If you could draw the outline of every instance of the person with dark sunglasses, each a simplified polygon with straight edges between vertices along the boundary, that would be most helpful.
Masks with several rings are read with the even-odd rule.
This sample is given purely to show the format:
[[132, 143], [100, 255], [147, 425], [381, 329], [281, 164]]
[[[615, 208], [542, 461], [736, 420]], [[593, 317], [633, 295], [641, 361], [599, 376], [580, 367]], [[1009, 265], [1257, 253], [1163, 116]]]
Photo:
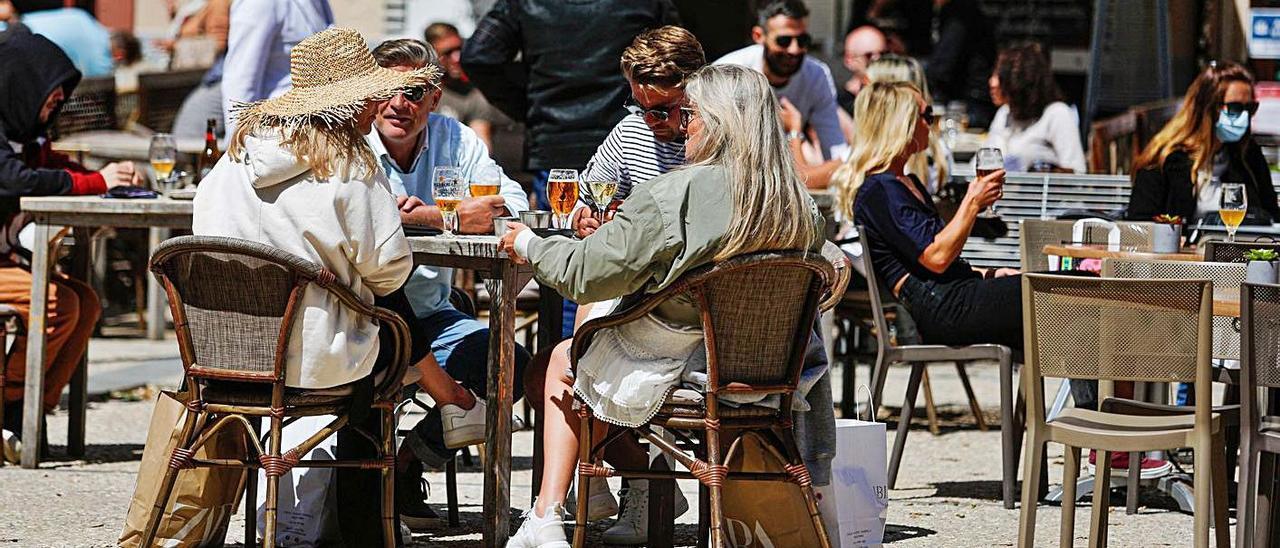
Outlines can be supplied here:
[[[814, 41], [807, 30], [809, 10], [802, 0], [775, 0], [765, 4], [758, 14], [758, 24], [751, 30], [754, 44], [721, 57], [715, 64], [738, 64], [763, 72], [779, 99], [786, 99], [800, 114], [803, 127], [811, 127], [816, 134], [824, 160], [841, 160], [849, 153], [846, 137], [840, 126], [834, 81], [828, 67], [822, 62], [806, 54]], [[802, 130], [788, 132], [789, 139], [802, 140], [806, 137]]]

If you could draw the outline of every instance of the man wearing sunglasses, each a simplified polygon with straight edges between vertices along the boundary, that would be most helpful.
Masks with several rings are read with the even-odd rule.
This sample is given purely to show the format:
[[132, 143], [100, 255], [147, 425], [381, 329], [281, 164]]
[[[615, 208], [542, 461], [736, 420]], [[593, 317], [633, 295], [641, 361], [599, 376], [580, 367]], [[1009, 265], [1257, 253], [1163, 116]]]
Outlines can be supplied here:
[[[806, 56], [807, 50], [812, 44], [812, 37], [807, 32], [808, 9], [802, 0], [774, 0], [766, 4], [758, 13], [758, 24], [752, 29], [752, 37], [756, 44], [727, 54], [715, 62], [742, 65], [761, 71], [767, 78], [779, 98], [786, 98], [800, 112], [805, 126], [809, 126], [816, 132], [824, 160], [842, 159], [848, 154], [848, 146], [837, 115], [836, 89], [829, 68], [819, 60]], [[790, 132], [791, 139], [803, 139], [803, 132]]]
[[[382, 303], [404, 318], [412, 331], [414, 364], [431, 354], [445, 375], [436, 370], [424, 371], [420, 384], [436, 405], [406, 438], [398, 459], [397, 505], [403, 522], [415, 530], [431, 526], [436, 516], [426, 504], [421, 482], [423, 466], [439, 469], [452, 458], [457, 448], [484, 441], [474, 436], [485, 425], [485, 397], [489, 335], [488, 326], [456, 310], [450, 303], [452, 269], [417, 266], [401, 290]], [[483, 172], [497, 171], [500, 186], [498, 195], [464, 198], [457, 210], [460, 233], [492, 233], [494, 217], [515, 214], [528, 208], [527, 196], [519, 184], [505, 176], [490, 157], [488, 149], [472, 130], [453, 118], [434, 113], [442, 94], [436, 87], [412, 87], [380, 105], [372, 132], [365, 138], [387, 176], [405, 224], [442, 228], [442, 216], [431, 195], [431, 177], [436, 166], [457, 166], [468, 181], [476, 181]], [[383, 67], [399, 71], [417, 70], [431, 64], [440, 67], [437, 53], [423, 41], [406, 39], [386, 41], [373, 50], [374, 59]], [[515, 376], [520, 379], [530, 358], [527, 351], [516, 345]], [[522, 397], [518, 382], [515, 399]]]

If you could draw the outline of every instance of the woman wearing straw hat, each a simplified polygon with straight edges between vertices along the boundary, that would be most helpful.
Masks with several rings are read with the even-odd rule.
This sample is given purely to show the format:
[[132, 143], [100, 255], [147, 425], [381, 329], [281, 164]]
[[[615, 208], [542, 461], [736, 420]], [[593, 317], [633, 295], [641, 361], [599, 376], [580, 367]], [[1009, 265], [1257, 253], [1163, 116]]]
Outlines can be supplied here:
[[[225, 155], [202, 182], [194, 204], [194, 234], [235, 237], [267, 244], [323, 265], [366, 302], [391, 294], [403, 285], [413, 266], [394, 197], [364, 137], [371, 129], [379, 103], [409, 87], [438, 85], [439, 71], [432, 67], [403, 72], [379, 68], [358, 31], [330, 28], [298, 43], [291, 52], [292, 89], [277, 98], [237, 106], [238, 123]], [[321, 288], [308, 287], [303, 295], [300, 336], [291, 338], [286, 365], [286, 385], [319, 390], [363, 379], [378, 367], [378, 328], [371, 320], [352, 313]], [[344, 536], [370, 543], [373, 539], [346, 530], [345, 517], [357, 523], [378, 523], [377, 489], [360, 488], [377, 484], [377, 471], [339, 472], [339, 493], [350, 478], [354, 488], [344, 499]], [[340, 432], [338, 453], [344, 459], [365, 448], [351, 448]], [[357, 503], [368, 494], [376, 498], [369, 504]], [[378, 432], [376, 416], [368, 427]]]

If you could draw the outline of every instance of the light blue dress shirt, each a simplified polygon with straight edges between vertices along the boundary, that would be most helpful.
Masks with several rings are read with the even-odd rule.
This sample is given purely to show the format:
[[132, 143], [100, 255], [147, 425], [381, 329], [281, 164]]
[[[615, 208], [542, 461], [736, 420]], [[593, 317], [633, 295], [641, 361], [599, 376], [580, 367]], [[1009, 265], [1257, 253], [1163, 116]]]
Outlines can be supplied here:
[[[459, 166], [465, 181], [471, 181], [482, 168], [498, 165], [490, 158], [488, 148], [472, 130], [453, 118], [435, 113], [429, 115], [427, 126], [423, 133], [425, 138], [409, 171], [402, 171], [390, 156], [376, 129], [365, 137], [390, 181], [392, 192], [398, 196], [416, 196], [428, 204], [434, 204], [431, 181], [433, 171], [436, 166]], [[405, 285], [405, 293], [417, 317], [425, 318], [440, 310], [450, 307], [449, 301], [452, 269], [421, 265], [416, 268]], [[500, 192], [510, 213], [515, 215], [529, 208], [527, 194], [519, 184], [503, 173]]]
[[230, 25], [221, 86], [223, 108], [227, 136], [235, 130], [231, 109], [235, 103], [257, 101], [282, 94], [291, 86], [290, 71], [290, 53], [293, 46], [304, 39], [325, 29], [335, 22], [328, 0], [234, 0], [230, 13]]
[[28, 27], [32, 33], [43, 35], [62, 49], [85, 78], [110, 76], [115, 68], [111, 57], [110, 32], [87, 12], [78, 8], [57, 9], [37, 11], [21, 15], [21, 23]]

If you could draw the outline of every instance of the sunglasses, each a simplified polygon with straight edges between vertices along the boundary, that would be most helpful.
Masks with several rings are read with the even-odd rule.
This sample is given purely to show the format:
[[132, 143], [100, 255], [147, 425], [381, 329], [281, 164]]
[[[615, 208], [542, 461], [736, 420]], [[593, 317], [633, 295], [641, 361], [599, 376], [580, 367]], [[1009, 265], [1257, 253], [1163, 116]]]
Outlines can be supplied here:
[[936, 117], [933, 111], [932, 106], [926, 106], [924, 110], [919, 114], [920, 118], [926, 123], [926, 125], [932, 126], [936, 119]]
[[624, 103], [624, 107], [632, 114], [638, 116], [658, 122], [665, 122], [670, 118], [672, 110], [677, 107], [673, 105], [665, 106], [661, 106], [654, 108], [646, 108], [638, 103], [633, 97], [628, 97]]
[[1232, 116], [1237, 116], [1246, 111], [1252, 115], [1255, 114], [1259, 107], [1259, 102], [1229, 102], [1223, 104], [1223, 110], [1227, 111]]
[[679, 110], [681, 118], [681, 129], [687, 129], [689, 124], [693, 118], [696, 114], [696, 112], [693, 108], [687, 107], [681, 107]]
[[416, 103], [421, 102], [424, 98], [427, 92], [427, 88], [422, 86], [414, 86], [402, 90], [400, 94], [408, 101]]
[[793, 36], [789, 35], [777, 36], [774, 39], [775, 44], [780, 48], [785, 49], [789, 48], [793, 41], [797, 42], [801, 49], [807, 49], [813, 44], [813, 39], [811, 35], [807, 33]]

